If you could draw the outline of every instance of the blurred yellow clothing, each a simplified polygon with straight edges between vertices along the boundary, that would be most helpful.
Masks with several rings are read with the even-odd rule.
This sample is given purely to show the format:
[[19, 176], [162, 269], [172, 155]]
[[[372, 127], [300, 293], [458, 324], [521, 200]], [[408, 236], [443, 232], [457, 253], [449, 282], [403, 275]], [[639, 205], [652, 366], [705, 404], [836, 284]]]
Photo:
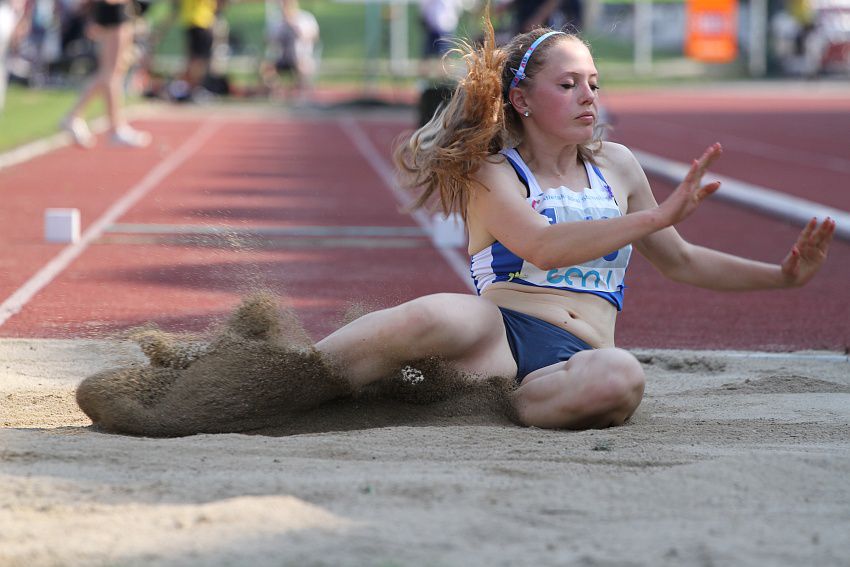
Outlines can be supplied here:
[[180, 0], [180, 18], [181, 24], [185, 27], [195, 27], [207, 29], [212, 27], [216, 18], [217, 0]]
[[813, 8], [811, 4], [810, 0], [790, 0], [787, 5], [788, 11], [797, 22], [802, 25], [806, 25], [812, 23], [814, 18]]

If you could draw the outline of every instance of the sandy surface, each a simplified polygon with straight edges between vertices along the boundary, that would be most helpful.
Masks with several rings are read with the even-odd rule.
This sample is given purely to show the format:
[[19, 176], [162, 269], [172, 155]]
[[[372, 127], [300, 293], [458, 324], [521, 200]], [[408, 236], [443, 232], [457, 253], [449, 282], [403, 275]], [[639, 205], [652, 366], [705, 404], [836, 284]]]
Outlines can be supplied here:
[[141, 359], [139, 350], [127, 342], [3, 340], [0, 344], [0, 560], [2, 567], [80, 566], [239, 565], [588, 565], [847, 565], [850, 543], [850, 364], [844, 356], [808, 352], [790, 357], [675, 351], [638, 353], [649, 377], [645, 401], [629, 426], [602, 431], [574, 432], [528, 429], [469, 416], [428, 420], [418, 406], [414, 424], [405, 424], [397, 411], [390, 426], [279, 436], [226, 434], [167, 439], [137, 438], [94, 432], [74, 402], [73, 389], [80, 380], [95, 371]]

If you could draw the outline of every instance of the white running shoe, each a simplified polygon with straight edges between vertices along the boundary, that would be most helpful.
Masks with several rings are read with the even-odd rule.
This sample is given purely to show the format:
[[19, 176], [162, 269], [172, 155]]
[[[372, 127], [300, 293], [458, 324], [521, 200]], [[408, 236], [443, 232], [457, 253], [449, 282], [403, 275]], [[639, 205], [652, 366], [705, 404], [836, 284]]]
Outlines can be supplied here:
[[84, 148], [89, 149], [95, 146], [96, 139], [90, 130], [85, 120], [79, 117], [67, 117], [61, 121], [61, 128], [68, 133], [77, 145]]
[[130, 147], [135, 148], [143, 148], [148, 146], [151, 142], [151, 135], [147, 132], [136, 130], [129, 126], [124, 126], [112, 132], [111, 143], [116, 146]]

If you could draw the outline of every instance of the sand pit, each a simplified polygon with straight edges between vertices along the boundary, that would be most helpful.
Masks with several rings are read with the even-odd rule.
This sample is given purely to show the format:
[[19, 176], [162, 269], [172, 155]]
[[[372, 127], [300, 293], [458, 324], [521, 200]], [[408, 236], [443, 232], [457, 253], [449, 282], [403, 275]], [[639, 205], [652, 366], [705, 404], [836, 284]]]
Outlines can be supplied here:
[[320, 412], [281, 435], [205, 434], [166, 440], [97, 433], [75, 403], [73, 390], [83, 378], [101, 370], [145, 360], [137, 344], [116, 341], [3, 340], [0, 346], [0, 564], [4, 567], [80, 566], [271, 565], [847, 565], [850, 543], [850, 363], [841, 356], [806, 352], [792, 357], [673, 351], [638, 353], [649, 376], [645, 400], [630, 425], [603, 431], [571, 432], [520, 428], [493, 412], [476, 415], [459, 405], [426, 406], [366, 399]]

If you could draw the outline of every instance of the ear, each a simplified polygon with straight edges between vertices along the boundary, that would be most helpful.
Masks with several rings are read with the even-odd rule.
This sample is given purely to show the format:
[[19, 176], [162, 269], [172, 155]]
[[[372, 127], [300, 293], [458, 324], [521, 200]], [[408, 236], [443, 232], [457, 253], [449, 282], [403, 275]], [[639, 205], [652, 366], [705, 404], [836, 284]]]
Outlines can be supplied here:
[[528, 109], [528, 104], [526, 99], [524, 90], [518, 87], [510, 89], [508, 97], [511, 104], [518, 113], [521, 114]]

